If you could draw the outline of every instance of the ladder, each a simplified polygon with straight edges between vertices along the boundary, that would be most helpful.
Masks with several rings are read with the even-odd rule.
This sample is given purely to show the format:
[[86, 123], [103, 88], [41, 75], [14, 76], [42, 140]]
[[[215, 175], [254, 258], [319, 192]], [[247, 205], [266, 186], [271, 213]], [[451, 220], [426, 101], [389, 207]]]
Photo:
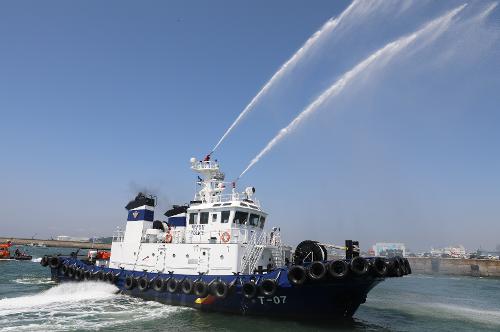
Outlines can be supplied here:
[[258, 261], [261, 256], [264, 249], [266, 247], [264, 243], [266, 235], [265, 232], [261, 232], [260, 237], [259, 235], [258, 239], [256, 233], [253, 234], [249, 243], [246, 251], [242, 258], [241, 265], [241, 273], [252, 273], [255, 269]]
[[284, 256], [283, 245], [281, 239], [280, 232], [278, 231], [279, 232], [275, 232], [273, 241], [275, 246], [272, 247], [271, 250], [272, 259], [275, 267], [279, 268], [283, 266], [284, 264]]

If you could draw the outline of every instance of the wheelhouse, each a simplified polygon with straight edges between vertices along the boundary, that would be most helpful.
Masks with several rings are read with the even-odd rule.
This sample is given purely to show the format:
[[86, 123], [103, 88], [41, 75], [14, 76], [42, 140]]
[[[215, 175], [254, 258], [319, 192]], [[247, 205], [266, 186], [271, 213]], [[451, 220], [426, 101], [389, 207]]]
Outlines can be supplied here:
[[228, 227], [235, 228], [243, 227], [248, 228], [264, 229], [267, 214], [259, 209], [248, 208], [242, 207], [237, 204], [226, 203], [224, 204], [214, 204], [214, 206], [208, 207], [199, 206], [197, 207], [192, 207], [188, 209], [187, 226], [192, 225], [210, 225], [214, 227], [223, 229]]

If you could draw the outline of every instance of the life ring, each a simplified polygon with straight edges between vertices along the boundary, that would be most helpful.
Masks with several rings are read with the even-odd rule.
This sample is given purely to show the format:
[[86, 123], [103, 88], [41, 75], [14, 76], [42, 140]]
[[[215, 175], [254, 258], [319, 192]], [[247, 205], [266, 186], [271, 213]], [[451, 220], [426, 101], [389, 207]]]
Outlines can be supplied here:
[[169, 231], [167, 234], [166, 232], [165, 242], [167, 243], [171, 243], [173, 238], [172, 239], [172, 235]]
[[222, 232], [221, 238], [220, 236], [222, 242], [226, 243], [230, 241], [230, 234], [228, 232], [224, 232], [223, 234]]

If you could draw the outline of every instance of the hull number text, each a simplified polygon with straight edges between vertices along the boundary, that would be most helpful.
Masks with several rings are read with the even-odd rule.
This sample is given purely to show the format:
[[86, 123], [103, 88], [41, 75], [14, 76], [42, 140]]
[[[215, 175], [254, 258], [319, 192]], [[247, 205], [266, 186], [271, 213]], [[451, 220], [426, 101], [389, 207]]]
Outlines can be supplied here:
[[276, 296], [267, 298], [262, 296], [259, 296], [258, 299], [260, 300], [260, 304], [268, 303], [281, 304], [285, 304], [287, 299], [287, 296]]

